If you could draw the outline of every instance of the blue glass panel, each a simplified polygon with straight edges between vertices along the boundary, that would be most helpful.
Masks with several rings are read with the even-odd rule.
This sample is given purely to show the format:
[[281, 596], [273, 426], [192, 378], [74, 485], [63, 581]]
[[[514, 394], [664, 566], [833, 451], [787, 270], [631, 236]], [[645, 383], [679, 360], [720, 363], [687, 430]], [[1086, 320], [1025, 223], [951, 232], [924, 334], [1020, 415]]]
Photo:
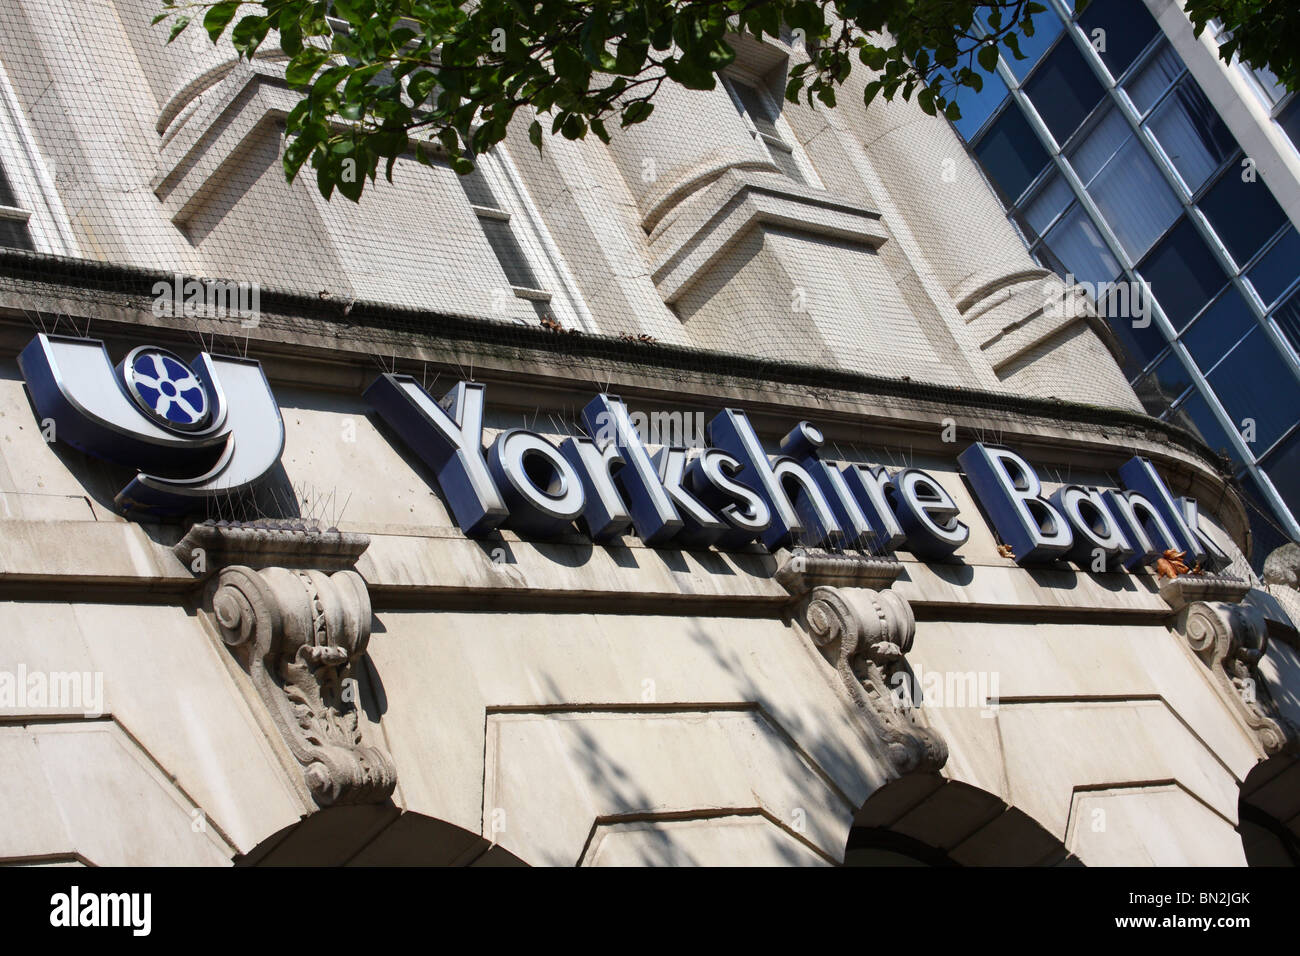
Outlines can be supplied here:
[[1297, 381], [1289, 360], [1280, 355], [1263, 331], [1257, 327], [1206, 377], [1239, 431], [1249, 427], [1249, 422], [1254, 421], [1254, 441], [1246, 443], [1253, 452], [1260, 455], [1282, 436], [1296, 421], [1296, 409], [1300, 407], [1300, 385]]
[[[1119, 339], [1125, 355], [1121, 364], [1127, 378], [1131, 379], [1145, 368], [1167, 343], [1153, 321], [1143, 327], [1136, 327], [1132, 318], [1118, 317], [1107, 320]], [[1107, 314], [1116, 311], [1103, 306]]]
[[1142, 145], [1135, 139], [1129, 139], [1098, 174], [1088, 189], [1101, 213], [1131, 260], [1138, 260], [1178, 216], [1182, 206]]
[[1035, 32], [1032, 37], [1019, 33], [1017, 38], [1020, 52], [1024, 55], [1024, 59], [1018, 59], [1008, 50], [1004, 52], [1004, 58], [1016, 78], [1023, 81], [1064, 28], [1062, 22], [1051, 8], [1031, 17]]
[[1189, 221], [1185, 217], [1155, 248], [1138, 268], [1175, 329], [1181, 329], [1227, 281], [1227, 277]]
[[1158, 33], [1159, 29], [1143, 3], [1132, 0], [1093, 0], [1077, 21], [1099, 52], [1101, 58], [1112, 75], [1117, 78], [1125, 72], [1137, 56]]
[[1248, 277], [1267, 308], [1300, 276], [1300, 233], [1290, 227], [1285, 233], [1248, 273]]
[[991, 180], [1001, 193], [1006, 204], [1013, 204], [1048, 162], [1048, 156], [1018, 107], [1012, 102], [983, 135], [973, 149]]
[[1077, 281], [1099, 283], [1111, 281], [1120, 273], [1121, 267], [1109, 250], [1088, 214], [1081, 206], [1075, 205], [1046, 235], [1045, 240], [1068, 274], [1072, 274]]
[[[1241, 476], [1241, 487], [1245, 494], [1247, 513], [1252, 533], [1252, 551], [1249, 559], [1253, 568], [1258, 572], [1262, 570], [1263, 562], [1271, 552], [1289, 540], [1281, 528], [1281, 521], [1271, 497], [1265, 495], [1263, 489], [1252, 475], [1246, 473]], [[1293, 498], [1288, 504], [1294, 513], [1296, 506]]]
[[1216, 183], [1198, 203], [1220, 239], [1239, 266], [1244, 265], [1286, 221], [1285, 215], [1275, 200], [1262, 178], [1243, 179], [1244, 170], [1236, 165], [1228, 168]]
[[1200, 187], [1237, 149], [1236, 141], [1197, 84], [1188, 76], [1153, 113], [1148, 122], [1149, 127], [1191, 193], [1195, 193]]
[[1140, 114], [1145, 114], [1167, 89], [1181, 74], [1184, 68], [1181, 60], [1168, 44], [1164, 43], [1148, 60], [1146, 64], [1130, 79], [1125, 83], [1124, 88]]
[[1181, 338], [1201, 371], [1208, 371], [1248, 332], [1257, 325], [1247, 302], [1235, 288], [1229, 287], [1191, 326]]
[[1023, 88], [1058, 144], [1063, 144], [1103, 97], [1105, 92], [1073, 42], [1061, 42], [1034, 72]]
[[1154, 416], [1160, 416], [1181, 396], [1192, 386], [1192, 380], [1186, 369], [1177, 355], [1171, 353], [1134, 384], [1134, 389], [1148, 413]]
[[996, 74], [988, 74], [980, 71], [984, 86], [978, 92], [968, 87], [959, 87], [955, 91], [950, 87], [946, 87], [944, 93], [951, 100], [955, 98], [962, 117], [954, 121], [954, 125], [961, 136], [967, 141], [971, 140], [991, 115], [996, 111], [1007, 95], [1007, 89], [1000, 77]]
[[1132, 131], [1123, 117], [1117, 110], [1110, 108], [1069, 151], [1070, 163], [1085, 186], [1091, 183], [1098, 173], [1115, 155], [1123, 144], [1132, 137]]
[[1300, 291], [1295, 291], [1274, 314], [1274, 318], [1278, 326], [1291, 343], [1292, 347], [1300, 353]]
[[1296, 429], [1260, 463], [1263, 469], [1279, 494], [1294, 515], [1300, 511], [1300, 429]]
[[1072, 189], [1058, 174], [1053, 174], [1037, 192], [1033, 199], [1024, 206], [1021, 221], [1027, 232], [1039, 237], [1044, 231], [1069, 204], [1075, 198]]
[[1196, 435], [1212, 450], [1227, 457], [1236, 463], [1241, 464], [1241, 457], [1211, 410], [1207, 400], [1198, 392], [1193, 392], [1183, 403], [1168, 416], [1168, 420], [1186, 429]]

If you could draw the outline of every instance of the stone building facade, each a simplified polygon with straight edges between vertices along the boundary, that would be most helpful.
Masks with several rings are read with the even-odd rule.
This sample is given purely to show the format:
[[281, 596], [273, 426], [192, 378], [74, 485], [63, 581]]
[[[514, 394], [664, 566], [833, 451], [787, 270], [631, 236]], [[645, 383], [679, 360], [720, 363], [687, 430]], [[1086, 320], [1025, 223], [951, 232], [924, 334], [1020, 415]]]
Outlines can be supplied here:
[[[356, 207], [282, 175], [283, 118], [294, 103], [274, 48], [250, 64], [204, 39], [163, 46], [151, 0], [10, 0], [0, 10], [0, 527], [0, 798], [5, 862], [120, 864], [1221, 864], [1295, 861], [1299, 805], [1300, 639], [1294, 551], [1252, 570], [1247, 515], [1222, 463], [1190, 434], [1146, 415], [1120, 369], [1120, 346], [1090, 305], [1033, 261], [952, 127], [904, 101], [861, 107], [859, 75], [834, 110], [780, 103], [797, 47], [743, 37], [726, 83], [709, 92], [666, 87], [652, 119], [603, 143], [548, 138], [539, 152], [519, 128], [470, 178], [404, 161]], [[1063, 529], [1070, 493], [1110, 504], [1111, 523], [1096, 510]], [[1155, 556], [1189, 551], [1188, 573], [1158, 577]]]

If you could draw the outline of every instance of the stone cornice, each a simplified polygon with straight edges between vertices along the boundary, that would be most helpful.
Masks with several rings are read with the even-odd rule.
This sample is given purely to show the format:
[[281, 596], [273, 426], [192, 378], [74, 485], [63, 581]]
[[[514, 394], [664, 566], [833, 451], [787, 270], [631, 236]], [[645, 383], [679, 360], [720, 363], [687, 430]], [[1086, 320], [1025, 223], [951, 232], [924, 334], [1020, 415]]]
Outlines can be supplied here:
[[[1215, 456], [1186, 431], [1145, 415], [1120, 409], [883, 377], [661, 343], [650, 346], [603, 336], [559, 336], [540, 328], [488, 321], [471, 316], [402, 309], [375, 302], [345, 302], [262, 287], [262, 321], [256, 329], [241, 328], [239, 320], [183, 320], [154, 318], [151, 311], [153, 283], [173, 280], [173, 273], [0, 248], [0, 322], [6, 317], [30, 331], [34, 313], [49, 305], [49, 316], [59, 304], [83, 303], [83, 308], [67, 315], [96, 320], [96, 329], [113, 324], [153, 326], [179, 339], [194, 340], [197, 332], [234, 337], [254, 350], [273, 346], [276, 330], [291, 328], [304, 338], [318, 337], [338, 352], [333, 361], [374, 367], [375, 342], [398, 345], [396, 357], [427, 361], [450, 360], [462, 346], [466, 354], [495, 355], [534, 353], [552, 367], [564, 360], [589, 361], [593, 367], [626, 367], [670, 373], [710, 369], [711, 377], [817, 386], [819, 392], [839, 391], [930, 402], [946, 406], [994, 409], [1028, 417], [1083, 425], [1136, 426], [1213, 463]], [[90, 303], [103, 308], [104, 316], [86, 311]]]
[[494, 406], [572, 407], [608, 380], [627, 398], [668, 406], [744, 407], [760, 430], [787, 428], [794, 403], [805, 417], [814, 417], [831, 442], [861, 441], [950, 456], [953, 446], [940, 444], [938, 421], [955, 417], [960, 434], [993, 433], [1044, 463], [1087, 464], [1100, 470], [1118, 464], [1135, 452], [1149, 457], [1164, 470], [1175, 493], [1192, 495], [1217, 512], [1236, 538], [1247, 543], [1245, 509], [1237, 494], [1225, 488], [1216, 458], [1185, 431], [1140, 414], [1120, 410], [863, 375], [663, 344], [649, 345], [597, 336], [559, 336], [545, 330], [459, 316], [394, 309], [377, 303], [351, 303], [262, 289], [262, 320], [256, 329], [241, 328], [238, 320], [165, 319], [151, 315], [152, 284], [173, 279], [155, 271], [0, 249], [0, 353], [17, 352], [30, 339], [35, 315], [73, 317], [80, 328], [88, 318], [97, 337], [135, 341], [147, 327], [150, 341], [183, 349], [212, 336], [219, 347], [259, 358], [273, 383], [360, 393], [379, 369], [378, 355], [402, 371], [455, 376], [467, 369], [493, 386]]
[[776, 579], [793, 595], [800, 597], [819, 586], [878, 588], [889, 587], [903, 572], [903, 564], [895, 558], [815, 551], [798, 548], [778, 558], [779, 566], [775, 574]]
[[[352, 567], [371, 542], [365, 534], [323, 528], [317, 520], [299, 518], [284, 519], [264, 519], [254, 522], [207, 521], [193, 525], [172, 550], [180, 560], [201, 577], [224, 565], [239, 564], [260, 568], [274, 566], [338, 570]], [[206, 571], [197, 571], [196, 561], [201, 554]]]

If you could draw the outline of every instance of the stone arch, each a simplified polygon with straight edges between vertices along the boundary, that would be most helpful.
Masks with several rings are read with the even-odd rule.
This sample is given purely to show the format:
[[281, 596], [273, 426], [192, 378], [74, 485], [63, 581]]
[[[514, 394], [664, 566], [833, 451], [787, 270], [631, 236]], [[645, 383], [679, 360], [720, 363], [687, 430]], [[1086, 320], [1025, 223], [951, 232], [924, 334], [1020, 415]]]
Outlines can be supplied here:
[[1241, 783], [1238, 804], [1238, 827], [1247, 864], [1251, 866], [1300, 866], [1300, 758], [1284, 753], [1258, 763]]
[[264, 838], [250, 852], [234, 857], [235, 866], [527, 866], [517, 857], [478, 834], [441, 819], [402, 809], [389, 802], [384, 804], [341, 806], [316, 811]]
[[845, 847], [844, 865], [1018, 866], [1081, 865], [1060, 840], [1022, 810], [1006, 803], [997, 795], [937, 773], [911, 773], [899, 777], [874, 792], [857, 813]]

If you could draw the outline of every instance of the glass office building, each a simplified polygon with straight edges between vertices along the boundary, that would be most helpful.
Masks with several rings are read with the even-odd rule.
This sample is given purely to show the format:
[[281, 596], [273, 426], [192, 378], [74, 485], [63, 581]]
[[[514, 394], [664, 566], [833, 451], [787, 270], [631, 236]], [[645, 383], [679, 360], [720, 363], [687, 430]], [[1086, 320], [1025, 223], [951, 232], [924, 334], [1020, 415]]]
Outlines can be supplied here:
[[[1101, 284], [1098, 303], [1127, 353], [1126, 373], [1150, 413], [1189, 428], [1230, 459], [1243, 489], [1258, 509], [1256, 556], [1300, 532], [1300, 234], [1276, 197], [1294, 186], [1274, 163], [1267, 174], [1240, 144], [1173, 42], [1140, 0], [1094, 0], [1081, 15], [1063, 0], [1043, 0], [1049, 9], [1034, 18], [1034, 36], [1020, 38], [1024, 60], [1004, 59], [979, 92], [963, 90], [957, 99], [963, 115], [954, 124], [1006, 206], [1010, 217], [1039, 263], [1081, 283]], [[1285, 150], [1300, 144], [1300, 96], [1288, 95], [1268, 72], [1239, 63], [1219, 67], [1243, 75]], [[1129, 303], [1130, 283], [1140, 283], [1152, 306], [1145, 317]]]

